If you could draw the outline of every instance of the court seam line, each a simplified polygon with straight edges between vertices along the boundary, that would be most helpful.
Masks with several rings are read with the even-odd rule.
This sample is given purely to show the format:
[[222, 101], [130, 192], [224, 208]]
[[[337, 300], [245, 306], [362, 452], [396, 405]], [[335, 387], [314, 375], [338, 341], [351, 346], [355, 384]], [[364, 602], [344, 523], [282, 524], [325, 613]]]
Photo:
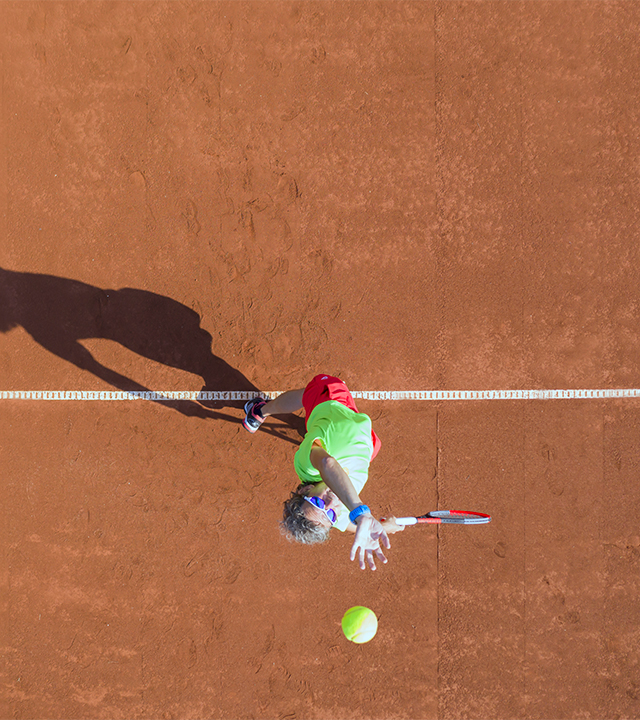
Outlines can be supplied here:
[[[354, 398], [370, 400], [408, 400], [431, 401], [466, 400], [501, 400], [598, 399], [640, 398], [640, 389], [630, 388], [619, 388], [615, 389], [535, 389], [513, 390], [440, 390], [394, 391], [389, 390], [373, 391], [350, 391]], [[274, 398], [286, 391], [134, 391], [72, 390], [51, 391], [43, 390], [15, 391], [0, 391], [0, 400], [95, 401], [117, 401], [148, 400], [158, 402], [193, 401], [234, 401], [247, 400], [257, 396]]]

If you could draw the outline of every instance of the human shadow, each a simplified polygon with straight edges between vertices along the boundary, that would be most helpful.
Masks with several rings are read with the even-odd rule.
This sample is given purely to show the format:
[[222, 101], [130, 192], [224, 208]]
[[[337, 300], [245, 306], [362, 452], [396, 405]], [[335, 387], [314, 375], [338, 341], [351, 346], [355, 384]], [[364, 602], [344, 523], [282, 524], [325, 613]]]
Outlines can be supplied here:
[[[0, 268], [0, 331], [5, 333], [19, 325], [39, 344], [53, 354], [94, 375], [119, 390], [130, 392], [149, 392], [147, 388], [119, 372], [100, 363], [80, 341], [95, 338], [111, 340], [147, 359], [200, 376], [207, 391], [246, 391], [258, 393], [259, 389], [240, 372], [212, 352], [212, 336], [200, 326], [200, 316], [190, 308], [168, 297], [140, 289], [126, 288], [115, 290], [99, 288], [76, 280], [43, 274], [14, 272]], [[188, 416], [219, 419], [241, 424], [241, 417], [215, 411], [221, 408], [242, 408], [243, 401], [227, 400], [201, 401], [162, 399], [161, 404]], [[303, 437], [304, 433], [304, 420], [293, 414], [277, 418]], [[270, 422], [262, 426], [262, 430], [292, 442], [297, 443]]]

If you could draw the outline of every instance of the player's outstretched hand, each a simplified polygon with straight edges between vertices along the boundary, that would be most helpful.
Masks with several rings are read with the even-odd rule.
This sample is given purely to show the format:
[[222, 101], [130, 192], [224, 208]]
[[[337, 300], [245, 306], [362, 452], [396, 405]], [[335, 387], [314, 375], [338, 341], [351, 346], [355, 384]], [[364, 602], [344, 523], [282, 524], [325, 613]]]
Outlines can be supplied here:
[[362, 570], [366, 569], [365, 560], [371, 570], [376, 571], [374, 553], [382, 563], [387, 563], [387, 560], [383, 553], [380, 543], [382, 542], [385, 548], [390, 549], [390, 542], [387, 533], [380, 522], [370, 515], [361, 515], [356, 521], [357, 527], [354, 542], [351, 549], [350, 558], [353, 561], [358, 555], [359, 565]]

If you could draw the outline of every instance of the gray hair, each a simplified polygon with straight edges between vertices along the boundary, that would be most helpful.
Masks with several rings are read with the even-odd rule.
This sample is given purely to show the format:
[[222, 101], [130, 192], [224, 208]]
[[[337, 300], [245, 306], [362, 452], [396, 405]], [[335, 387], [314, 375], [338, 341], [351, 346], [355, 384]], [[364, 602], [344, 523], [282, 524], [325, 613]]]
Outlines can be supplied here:
[[303, 506], [305, 495], [303, 491], [308, 485], [301, 484], [283, 504], [283, 518], [280, 524], [282, 534], [290, 541], [305, 544], [316, 544], [326, 542], [329, 538], [330, 528], [309, 520], [304, 513]]

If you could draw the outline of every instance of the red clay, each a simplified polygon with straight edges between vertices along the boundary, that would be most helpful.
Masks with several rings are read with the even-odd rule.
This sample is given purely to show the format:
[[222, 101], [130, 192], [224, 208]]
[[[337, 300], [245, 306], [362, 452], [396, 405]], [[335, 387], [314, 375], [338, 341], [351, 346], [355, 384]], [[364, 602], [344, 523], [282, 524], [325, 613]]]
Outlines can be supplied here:
[[[342, 377], [353, 390], [639, 387], [638, 293], [639, 6], [629, 2], [179, 2], [5, 2], [0, 5], [2, 84], [0, 295], [0, 390], [227, 389], [284, 390], [302, 386], [319, 371]], [[378, 515], [475, 508], [494, 517], [487, 527], [411, 527], [392, 538], [388, 565], [363, 573], [349, 559], [350, 537], [335, 535], [325, 547], [290, 546], [278, 532], [281, 503], [296, 485], [291, 459], [304, 424], [298, 416], [268, 421], [255, 436], [243, 431], [239, 403], [0, 401], [2, 502], [2, 718], [275, 718], [284, 719], [640, 718], [640, 575], [638, 401], [358, 402], [383, 442], [362, 497]], [[375, 640], [358, 647], [342, 637], [339, 619], [354, 604], [373, 608], [380, 621]]]

